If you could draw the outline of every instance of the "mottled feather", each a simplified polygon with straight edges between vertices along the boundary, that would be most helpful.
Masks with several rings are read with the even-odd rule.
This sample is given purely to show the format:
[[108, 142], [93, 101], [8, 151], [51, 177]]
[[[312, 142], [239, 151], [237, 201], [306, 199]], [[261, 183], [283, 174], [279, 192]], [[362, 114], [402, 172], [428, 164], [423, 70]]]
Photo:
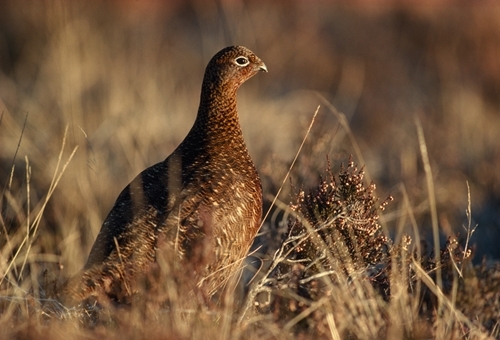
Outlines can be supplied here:
[[246, 255], [257, 232], [261, 220], [262, 198], [261, 182], [246, 147], [240, 127], [236, 103], [236, 93], [241, 84], [260, 71], [268, 71], [265, 65], [252, 51], [240, 46], [230, 46], [215, 55], [207, 65], [202, 86], [200, 104], [195, 122], [187, 136], [172, 154], [163, 161], [144, 170], [121, 192], [103, 224], [84, 267], [80, 273], [68, 282], [65, 295], [68, 301], [78, 302], [90, 296], [103, 294], [118, 301], [126, 300], [137, 289], [136, 284], [163, 252], [175, 252], [177, 259], [189, 265], [196, 285], [209, 297], [216, 293], [238, 269]]

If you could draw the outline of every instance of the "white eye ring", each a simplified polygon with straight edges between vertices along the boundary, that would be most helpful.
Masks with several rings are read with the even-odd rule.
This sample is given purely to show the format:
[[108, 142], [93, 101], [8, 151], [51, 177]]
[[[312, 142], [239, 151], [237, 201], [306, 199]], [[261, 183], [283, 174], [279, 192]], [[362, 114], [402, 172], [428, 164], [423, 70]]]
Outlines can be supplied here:
[[236, 65], [241, 66], [245, 66], [249, 64], [249, 59], [243, 56], [240, 56], [236, 58], [235, 59], [234, 61]]

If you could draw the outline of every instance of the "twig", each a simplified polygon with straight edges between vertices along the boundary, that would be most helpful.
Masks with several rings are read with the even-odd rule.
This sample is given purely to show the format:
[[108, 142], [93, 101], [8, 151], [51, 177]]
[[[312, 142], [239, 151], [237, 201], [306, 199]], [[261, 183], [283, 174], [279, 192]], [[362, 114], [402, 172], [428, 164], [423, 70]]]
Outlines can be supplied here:
[[312, 313], [328, 302], [329, 302], [329, 297], [324, 297], [319, 300], [315, 302], [311, 303], [311, 305], [289, 321], [290, 322], [287, 322], [283, 328], [284, 331], [289, 332], [294, 325], [295, 325]]
[[[31, 168], [29, 165], [29, 160], [27, 156], [25, 156], [26, 168], [26, 189], [27, 193], [26, 208], [27, 212], [26, 213], [26, 238], [28, 245], [27, 254], [28, 254], [31, 248], [30, 235], [30, 208], [31, 210], [30, 203], [31, 198], [30, 193], [30, 182]], [[27, 260], [27, 256], [26, 256], [23, 261], [21, 268], [21, 270], [19, 273], [19, 280], [22, 280], [23, 274], [23, 269], [25, 266]]]
[[[15, 165], [15, 161], [17, 157], [18, 152], [20, 148], [21, 141], [23, 137], [24, 133], [27, 123], [29, 112], [27, 112], [25, 118], [22, 128], [18, 143], [15, 151], [14, 156], [12, 160], [11, 169], [12, 169], [11, 174], [11, 178], [9, 182], [13, 181], [12, 180], [13, 173], [13, 169]], [[3, 196], [7, 187], [7, 183], [6, 182], [2, 191], [2, 195], [0, 197], [4, 197]]]
[[[426, 178], [432, 224], [434, 247], [436, 266], [436, 282], [439, 289], [441, 290], [443, 286], [441, 266], [440, 267], [441, 259], [440, 252], [439, 231], [436, 202], [435, 192], [434, 188], [433, 177], [423, 130], [420, 120], [415, 116], [415, 122], [417, 130], [419, 145]], [[438, 310], [440, 313], [443, 302], [441, 296], [438, 296]]]
[[454, 306], [450, 300], [446, 297], [442, 291], [442, 289], [435, 284], [432, 279], [424, 269], [423, 269], [418, 261], [413, 260], [413, 265], [416, 270], [417, 274], [425, 285], [441, 300], [444, 305], [449, 308], [450, 312], [454, 314], [458, 321], [462, 322], [464, 324], [470, 329], [477, 328], [463, 313]]
[[127, 279], [125, 275], [125, 264], [124, 264], [118, 241], [116, 237], [113, 237], [119, 260], [121, 265], [118, 269], [123, 278], [123, 282], [128, 295], [130, 295], [133, 293], [132, 292], [127, 282]]
[[465, 229], [467, 234], [465, 248], [464, 246], [463, 259], [464, 261], [468, 256], [469, 258], [469, 242], [472, 235], [475, 231], [477, 227], [477, 224], [471, 231], [472, 219], [471, 204], [471, 200], [470, 187], [468, 181], [466, 181], [467, 187], [468, 201], [468, 205], [466, 210], [466, 214], [468, 222], [467, 228], [463, 228]]
[[282, 182], [277, 193], [276, 194], [270, 206], [262, 220], [261, 224], [259, 228], [260, 229], [264, 223], [264, 222], [270, 213], [270, 212], [272, 208], [275, 204], [277, 199], [281, 192], [283, 187], [289, 176], [302, 149], [315, 121], [315, 119], [319, 111], [320, 107], [321, 106], [318, 106], [311, 120], [311, 122], [308, 128], [300, 146]]
[[[357, 158], [361, 164], [366, 164], [360, 148], [352, 131], [349, 125], [349, 123], [345, 115], [337, 110], [326, 98], [321, 95], [322, 94], [317, 93], [318, 98], [322, 101], [325, 105], [337, 118], [339, 122], [342, 127], [346, 132], [350, 142], [354, 149]], [[367, 182], [369, 183], [371, 182], [371, 178], [368, 171], [365, 170], [365, 174]]]
[[[38, 230], [44, 211], [62, 176], [73, 157], [77, 150], [78, 146], [75, 147], [65, 163], [59, 173], [58, 173], [66, 140], [67, 132], [68, 128], [66, 126], [65, 132], [63, 138], [62, 146], [59, 155], [58, 160], [52, 181], [50, 185], [44, 202], [42, 206], [30, 226], [30, 230], [33, 235], [31, 239], [30, 244], [32, 243]], [[0, 280], [0, 285], [7, 275], [11, 267], [12, 267], [24, 246], [29, 240], [29, 232], [20, 244], [15, 254], [9, 264], [4, 274]], [[29, 252], [26, 252], [25, 258], [29, 257]]]

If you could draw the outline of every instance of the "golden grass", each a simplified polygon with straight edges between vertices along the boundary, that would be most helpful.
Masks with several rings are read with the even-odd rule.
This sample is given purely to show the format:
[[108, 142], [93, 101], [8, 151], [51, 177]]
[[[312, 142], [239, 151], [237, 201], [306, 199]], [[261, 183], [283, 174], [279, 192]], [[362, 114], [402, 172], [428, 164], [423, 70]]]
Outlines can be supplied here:
[[[326, 2], [307, 4], [301, 2], [211, 3], [204, 1], [135, 4], [115, 2], [34, 2], [24, 8], [12, 0], [0, 4], [0, 200], [0, 312], [1, 338], [142, 338], [287, 339], [305, 324], [316, 322], [318, 333], [327, 338], [409, 338], [499, 338], [500, 323], [483, 328], [477, 320], [495, 313], [495, 266], [472, 270], [470, 262], [449, 263], [454, 269], [443, 268], [453, 279], [428, 270], [419, 260], [426, 255], [419, 242], [430, 237], [437, 246], [440, 236], [461, 232], [464, 249], [497, 257], [494, 213], [500, 189], [498, 132], [500, 128], [498, 106], [500, 13], [498, 7], [415, 8], [395, 5], [377, 11], [363, 6], [349, 8]], [[224, 46], [235, 43], [249, 46], [266, 62], [271, 73], [249, 82], [239, 93], [239, 110], [247, 144], [261, 174], [268, 207], [274, 198], [276, 205], [265, 220], [259, 243], [248, 262], [245, 283], [255, 273], [251, 259], [262, 261], [261, 271], [252, 281], [246, 301], [228, 301], [222, 308], [206, 308], [183, 298], [186, 293], [171, 277], [162, 278], [169, 296], [180, 296], [169, 309], [158, 309], [147, 301], [139, 309], [94, 307], [67, 309], [52, 298], [59, 285], [82, 267], [103, 220], [121, 189], [141, 170], [167, 156], [183, 138], [195, 117], [203, 68], [212, 54]], [[379, 221], [396, 245], [404, 245], [405, 233], [412, 236], [411, 250], [392, 253], [390, 276], [391, 298], [386, 302], [360, 271], [348, 278], [340, 270], [333, 281], [331, 269], [312, 279], [325, 281], [330, 293], [313, 299], [293, 295], [289, 304], [299, 312], [277, 320], [270, 313], [254, 313], [256, 293], [271, 289], [260, 281], [269, 276], [289, 218], [297, 217], [288, 207], [293, 187], [315, 188], [328, 154], [334, 173], [350, 154], [366, 169], [366, 177], [378, 185], [378, 193], [389, 193], [396, 198]], [[419, 298], [426, 292], [440, 301], [436, 312]], [[311, 114], [319, 104], [323, 107], [304, 141]], [[489, 300], [469, 298], [460, 292], [491, 294]], [[416, 130], [413, 116], [417, 115], [422, 122]], [[289, 175], [294, 186], [282, 185]], [[301, 151], [295, 161], [293, 157], [300, 145]]]

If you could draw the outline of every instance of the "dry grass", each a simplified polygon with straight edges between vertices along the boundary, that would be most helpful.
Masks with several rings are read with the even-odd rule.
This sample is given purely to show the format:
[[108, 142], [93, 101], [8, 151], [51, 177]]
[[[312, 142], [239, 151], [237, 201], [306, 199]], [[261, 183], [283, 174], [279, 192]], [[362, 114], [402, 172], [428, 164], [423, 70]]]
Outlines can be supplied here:
[[[0, 320], [2, 338], [226, 338], [289, 338], [291, 332], [299, 337], [416, 339], [421, 338], [499, 338], [499, 267], [490, 260], [499, 259], [500, 147], [497, 136], [500, 129], [500, 8], [486, 5], [471, 7], [451, 5], [416, 7], [394, 3], [377, 8], [360, 5], [353, 7], [326, 2], [211, 2], [196, 0], [185, 2], [32, 2], [23, 6], [12, 0], [0, 3]], [[251, 283], [246, 301], [227, 301], [221, 309], [196, 305], [174, 279], [163, 277], [163, 289], [178, 299], [166, 310], [147, 300], [138, 308], [104, 308], [97, 306], [67, 310], [52, 299], [59, 284], [82, 267], [102, 222], [121, 189], [141, 170], [167, 156], [185, 135], [194, 119], [204, 66], [212, 54], [228, 44], [244, 44], [256, 52], [267, 64], [271, 73], [251, 80], [239, 94], [242, 129], [262, 179], [268, 208], [279, 188], [283, 188], [265, 222], [243, 278], [247, 283], [260, 265], [261, 270]], [[377, 217], [377, 232], [387, 238], [387, 254], [368, 263], [356, 252], [372, 244], [358, 234], [351, 252], [329, 243], [320, 231], [339, 219], [336, 214], [326, 214], [322, 221], [311, 221], [297, 205], [293, 188], [316, 188], [328, 154], [334, 179], [338, 186], [340, 163], [347, 163], [350, 153], [365, 171], [359, 183], [367, 191], [372, 180], [384, 196], [393, 195], [394, 201], [381, 213], [375, 196], [351, 211], [359, 213], [368, 207]], [[289, 254], [296, 256], [299, 237], [311, 238], [310, 249], [325, 251], [320, 265], [305, 268], [289, 266]], [[281, 186], [310, 122], [311, 116], [318, 104], [322, 107], [290, 174], [293, 185]], [[301, 225], [299, 234], [290, 234], [291, 225]], [[269, 295], [267, 308], [262, 307], [263, 292]], [[441, 251], [434, 254], [432, 243], [441, 244]], [[468, 253], [474, 254], [475, 268]], [[415, 116], [422, 126], [415, 127]]]

